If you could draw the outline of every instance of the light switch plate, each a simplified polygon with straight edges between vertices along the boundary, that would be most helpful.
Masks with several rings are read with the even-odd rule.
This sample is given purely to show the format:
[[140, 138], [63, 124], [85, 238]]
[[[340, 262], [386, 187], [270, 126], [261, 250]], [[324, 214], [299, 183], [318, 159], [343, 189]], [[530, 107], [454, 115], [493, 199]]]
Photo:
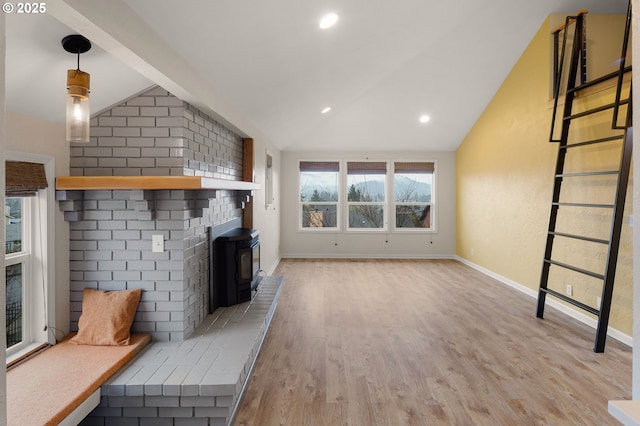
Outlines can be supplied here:
[[152, 252], [164, 252], [164, 236], [162, 235], [152, 235]]

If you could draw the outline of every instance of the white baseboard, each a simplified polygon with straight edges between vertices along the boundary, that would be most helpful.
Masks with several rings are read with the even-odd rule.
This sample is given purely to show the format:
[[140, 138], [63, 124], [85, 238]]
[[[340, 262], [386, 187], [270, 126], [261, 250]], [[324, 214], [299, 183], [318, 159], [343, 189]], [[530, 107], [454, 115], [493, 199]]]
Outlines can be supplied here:
[[[490, 277], [519, 291], [535, 299], [538, 297], [538, 292], [507, 278], [467, 260], [459, 256], [455, 256], [455, 259]], [[547, 298], [545, 304], [587, 325], [595, 330], [597, 327], [597, 320], [573, 309], [551, 298]], [[628, 335], [620, 331], [609, 326], [607, 335], [612, 338], [630, 347], [633, 347], [633, 337]]]
[[351, 253], [329, 254], [325, 253], [319, 254], [313, 254], [305, 253], [303, 254], [287, 253], [281, 255], [281, 258], [290, 258], [297, 259], [301, 258], [318, 259], [326, 258], [327, 259], [407, 259], [411, 260], [448, 259], [456, 259], [455, 255], [440, 254], [432, 255], [428, 255], [422, 254], [418, 255], [414, 254], [367, 254]]
[[268, 270], [265, 271], [266, 275], [270, 276], [274, 273], [282, 258], [280, 255], [271, 266]]

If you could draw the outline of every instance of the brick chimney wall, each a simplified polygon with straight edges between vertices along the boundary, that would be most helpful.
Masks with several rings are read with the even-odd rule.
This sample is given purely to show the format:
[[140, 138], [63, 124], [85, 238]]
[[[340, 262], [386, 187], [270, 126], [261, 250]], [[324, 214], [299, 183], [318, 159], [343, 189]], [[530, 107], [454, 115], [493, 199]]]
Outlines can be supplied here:
[[[208, 285], [209, 267], [208, 228], [241, 218], [240, 201], [245, 194], [226, 190], [172, 191], [114, 190], [88, 191], [68, 191], [59, 194], [61, 209], [70, 213], [70, 271], [71, 329], [76, 331], [81, 309], [82, 290], [86, 287], [108, 290], [143, 288], [143, 293], [132, 331], [151, 333], [155, 341], [179, 341], [189, 336], [208, 313]], [[242, 180], [242, 138], [194, 107], [156, 86], [94, 117], [91, 124], [91, 142], [87, 144], [73, 144], [71, 148], [70, 175], [86, 176], [197, 175], [233, 180]], [[151, 251], [151, 235], [164, 235], [165, 251], [157, 254]]]

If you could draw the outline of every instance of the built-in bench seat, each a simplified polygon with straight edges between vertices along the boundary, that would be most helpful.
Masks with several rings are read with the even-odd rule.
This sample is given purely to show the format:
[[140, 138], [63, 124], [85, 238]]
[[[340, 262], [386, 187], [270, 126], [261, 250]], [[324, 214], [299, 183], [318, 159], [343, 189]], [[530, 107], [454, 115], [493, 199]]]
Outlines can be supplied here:
[[99, 404], [99, 394], [101, 385], [128, 362], [150, 342], [150, 335], [135, 334], [131, 336], [131, 344], [126, 346], [102, 346], [80, 345], [68, 342], [73, 335], [68, 336], [59, 343], [34, 356], [28, 360], [10, 369], [7, 373], [7, 422], [9, 426], [42, 425], [76, 425]]
[[152, 342], [131, 362], [103, 385], [100, 406], [94, 410], [82, 424], [163, 424], [161, 418], [180, 418], [181, 424], [198, 425], [226, 425], [232, 422], [239, 401], [275, 311], [283, 277], [267, 276], [262, 279], [257, 293], [250, 302], [216, 309], [214, 313], [208, 316], [190, 337], [180, 342]]

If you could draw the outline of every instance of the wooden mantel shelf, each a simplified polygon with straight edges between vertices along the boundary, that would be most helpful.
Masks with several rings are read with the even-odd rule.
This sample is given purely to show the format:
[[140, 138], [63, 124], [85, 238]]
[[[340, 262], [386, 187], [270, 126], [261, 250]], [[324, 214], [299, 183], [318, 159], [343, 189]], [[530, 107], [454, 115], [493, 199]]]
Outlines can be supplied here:
[[259, 184], [251, 182], [218, 179], [199, 176], [60, 176], [56, 178], [56, 190], [137, 190], [188, 190], [211, 189], [251, 191], [259, 189]]

